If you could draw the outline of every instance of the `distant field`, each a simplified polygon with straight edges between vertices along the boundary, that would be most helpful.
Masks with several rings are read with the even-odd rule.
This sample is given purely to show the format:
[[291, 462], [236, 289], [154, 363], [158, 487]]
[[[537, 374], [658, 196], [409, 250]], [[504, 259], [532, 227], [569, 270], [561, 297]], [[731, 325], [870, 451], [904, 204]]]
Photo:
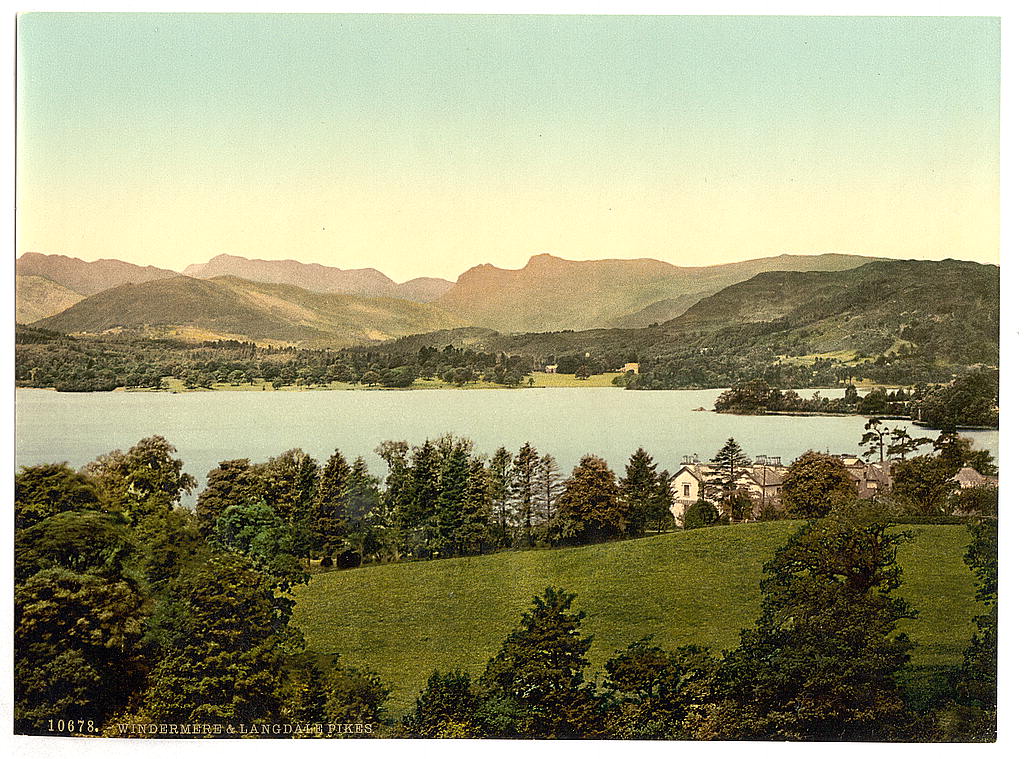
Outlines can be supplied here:
[[[317, 386], [313, 387], [290, 385], [276, 388], [280, 391], [301, 392], [310, 392], [326, 390], [410, 390], [443, 388], [448, 389], [509, 389], [505, 386], [491, 382], [476, 381], [468, 383], [460, 388], [439, 379], [416, 379], [411, 388], [371, 388], [364, 385], [351, 383], [333, 382], [326, 386]], [[595, 387], [613, 387], [612, 381], [620, 373], [606, 373], [594, 375], [586, 379], [577, 379], [571, 375], [550, 374], [535, 372], [525, 378], [519, 388], [568, 387], [590, 388]], [[188, 390], [179, 378], [165, 378], [164, 383], [167, 391], [176, 392], [241, 391], [270, 391], [275, 390], [270, 382], [260, 381], [253, 383], [234, 384], [228, 383], [214, 383], [211, 388]], [[530, 377], [534, 382], [533, 386], [529, 385]]]
[[[693, 642], [719, 650], [737, 645], [740, 628], [752, 625], [759, 612], [761, 566], [798, 526], [794, 521], [704, 529], [573, 549], [500, 553], [486, 556], [377, 566], [317, 575], [299, 593], [294, 617], [313, 652], [337, 653], [344, 662], [376, 669], [394, 687], [389, 707], [395, 714], [408, 711], [432, 670], [460, 668], [478, 674], [529, 605], [531, 597], [551, 585], [579, 594], [574, 607], [585, 612], [584, 632], [595, 636], [589, 659], [598, 671], [615, 650], [648, 634], [666, 648]], [[915, 681], [958, 661], [973, 632], [972, 618], [977, 612], [971, 575], [961, 559], [969, 536], [962, 525], [908, 526], [917, 539], [899, 549], [905, 576], [901, 592], [921, 614], [904, 627], [918, 645], [914, 652]]]

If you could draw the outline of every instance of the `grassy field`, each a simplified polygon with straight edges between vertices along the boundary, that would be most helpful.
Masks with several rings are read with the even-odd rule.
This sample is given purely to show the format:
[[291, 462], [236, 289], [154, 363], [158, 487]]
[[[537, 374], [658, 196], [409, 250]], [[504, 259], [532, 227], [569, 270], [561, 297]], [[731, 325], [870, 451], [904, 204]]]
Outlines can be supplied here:
[[[614, 651], [648, 634], [665, 648], [694, 642], [719, 650], [737, 645], [740, 628], [752, 625], [759, 612], [761, 566], [798, 526], [791, 521], [703, 529], [580, 548], [502, 553], [478, 557], [386, 565], [320, 574], [299, 591], [294, 620], [303, 630], [311, 651], [339, 654], [342, 661], [378, 670], [393, 688], [390, 705], [394, 714], [408, 711], [432, 670], [462, 668], [476, 676], [518, 622], [533, 596], [550, 584], [579, 594], [574, 607], [587, 613], [582, 629], [595, 637], [589, 659], [598, 671]], [[972, 576], [961, 560], [968, 536], [962, 525], [907, 526], [917, 537], [899, 550], [906, 577], [901, 592], [920, 613], [904, 626], [915, 642], [912, 679], [924, 681], [937, 668], [956, 664], [973, 631], [972, 618], [980, 610], [973, 600]]]
[[[314, 387], [290, 385], [277, 388], [278, 391], [303, 392], [312, 392], [326, 390], [416, 390], [444, 388], [449, 389], [511, 389], [506, 386], [491, 382], [477, 381], [468, 383], [460, 388], [435, 378], [433, 379], [416, 379], [410, 388], [374, 388], [352, 383], [332, 382], [327, 385]], [[534, 371], [524, 379], [519, 388], [569, 387], [574, 388], [603, 387], [613, 387], [612, 381], [620, 373], [606, 373], [594, 375], [586, 379], [578, 379], [571, 375], [549, 374]], [[270, 382], [260, 381], [253, 383], [234, 384], [228, 383], [213, 383], [212, 388], [198, 388], [190, 391], [180, 379], [169, 377], [164, 379], [165, 391], [176, 392], [195, 392], [228, 391], [243, 392], [275, 390]], [[530, 378], [534, 380], [534, 385], [529, 385]]]

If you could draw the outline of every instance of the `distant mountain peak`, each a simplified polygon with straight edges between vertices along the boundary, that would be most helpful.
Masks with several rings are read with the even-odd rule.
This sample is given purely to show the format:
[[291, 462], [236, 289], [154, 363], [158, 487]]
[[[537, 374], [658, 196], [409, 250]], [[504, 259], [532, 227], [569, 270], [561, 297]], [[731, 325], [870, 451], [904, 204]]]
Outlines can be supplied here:
[[293, 285], [314, 292], [359, 295], [373, 297], [387, 297], [420, 302], [432, 302], [454, 284], [438, 278], [419, 278], [400, 285], [375, 268], [342, 269], [317, 263], [304, 263], [291, 259], [254, 259], [223, 253], [214, 257], [204, 264], [193, 264], [184, 270], [185, 275], [205, 279], [221, 276], [232, 276], [255, 282]]

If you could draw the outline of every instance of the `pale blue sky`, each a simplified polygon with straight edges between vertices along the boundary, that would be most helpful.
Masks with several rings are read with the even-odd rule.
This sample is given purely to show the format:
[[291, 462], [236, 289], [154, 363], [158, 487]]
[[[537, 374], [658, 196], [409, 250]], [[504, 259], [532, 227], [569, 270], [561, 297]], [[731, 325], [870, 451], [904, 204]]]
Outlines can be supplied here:
[[537, 251], [580, 258], [649, 256], [688, 266], [791, 252], [823, 252], [996, 261], [998, 256], [999, 25], [993, 18], [190, 15], [178, 14], [28, 14], [19, 18], [19, 249], [92, 258], [106, 256], [178, 269], [220, 253], [314, 261], [345, 267], [373, 266], [398, 279], [430, 274], [451, 277], [478, 262], [517, 267]]

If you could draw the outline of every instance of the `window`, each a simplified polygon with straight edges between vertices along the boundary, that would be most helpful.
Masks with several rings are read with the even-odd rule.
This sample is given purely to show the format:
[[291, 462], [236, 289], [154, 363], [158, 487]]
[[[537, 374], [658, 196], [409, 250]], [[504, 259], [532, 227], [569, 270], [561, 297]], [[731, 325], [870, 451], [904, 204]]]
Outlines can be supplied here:
[[683, 487], [683, 496], [685, 497], [689, 497], [690, 495], [690, 485], [688, 484], [684, 484]]

